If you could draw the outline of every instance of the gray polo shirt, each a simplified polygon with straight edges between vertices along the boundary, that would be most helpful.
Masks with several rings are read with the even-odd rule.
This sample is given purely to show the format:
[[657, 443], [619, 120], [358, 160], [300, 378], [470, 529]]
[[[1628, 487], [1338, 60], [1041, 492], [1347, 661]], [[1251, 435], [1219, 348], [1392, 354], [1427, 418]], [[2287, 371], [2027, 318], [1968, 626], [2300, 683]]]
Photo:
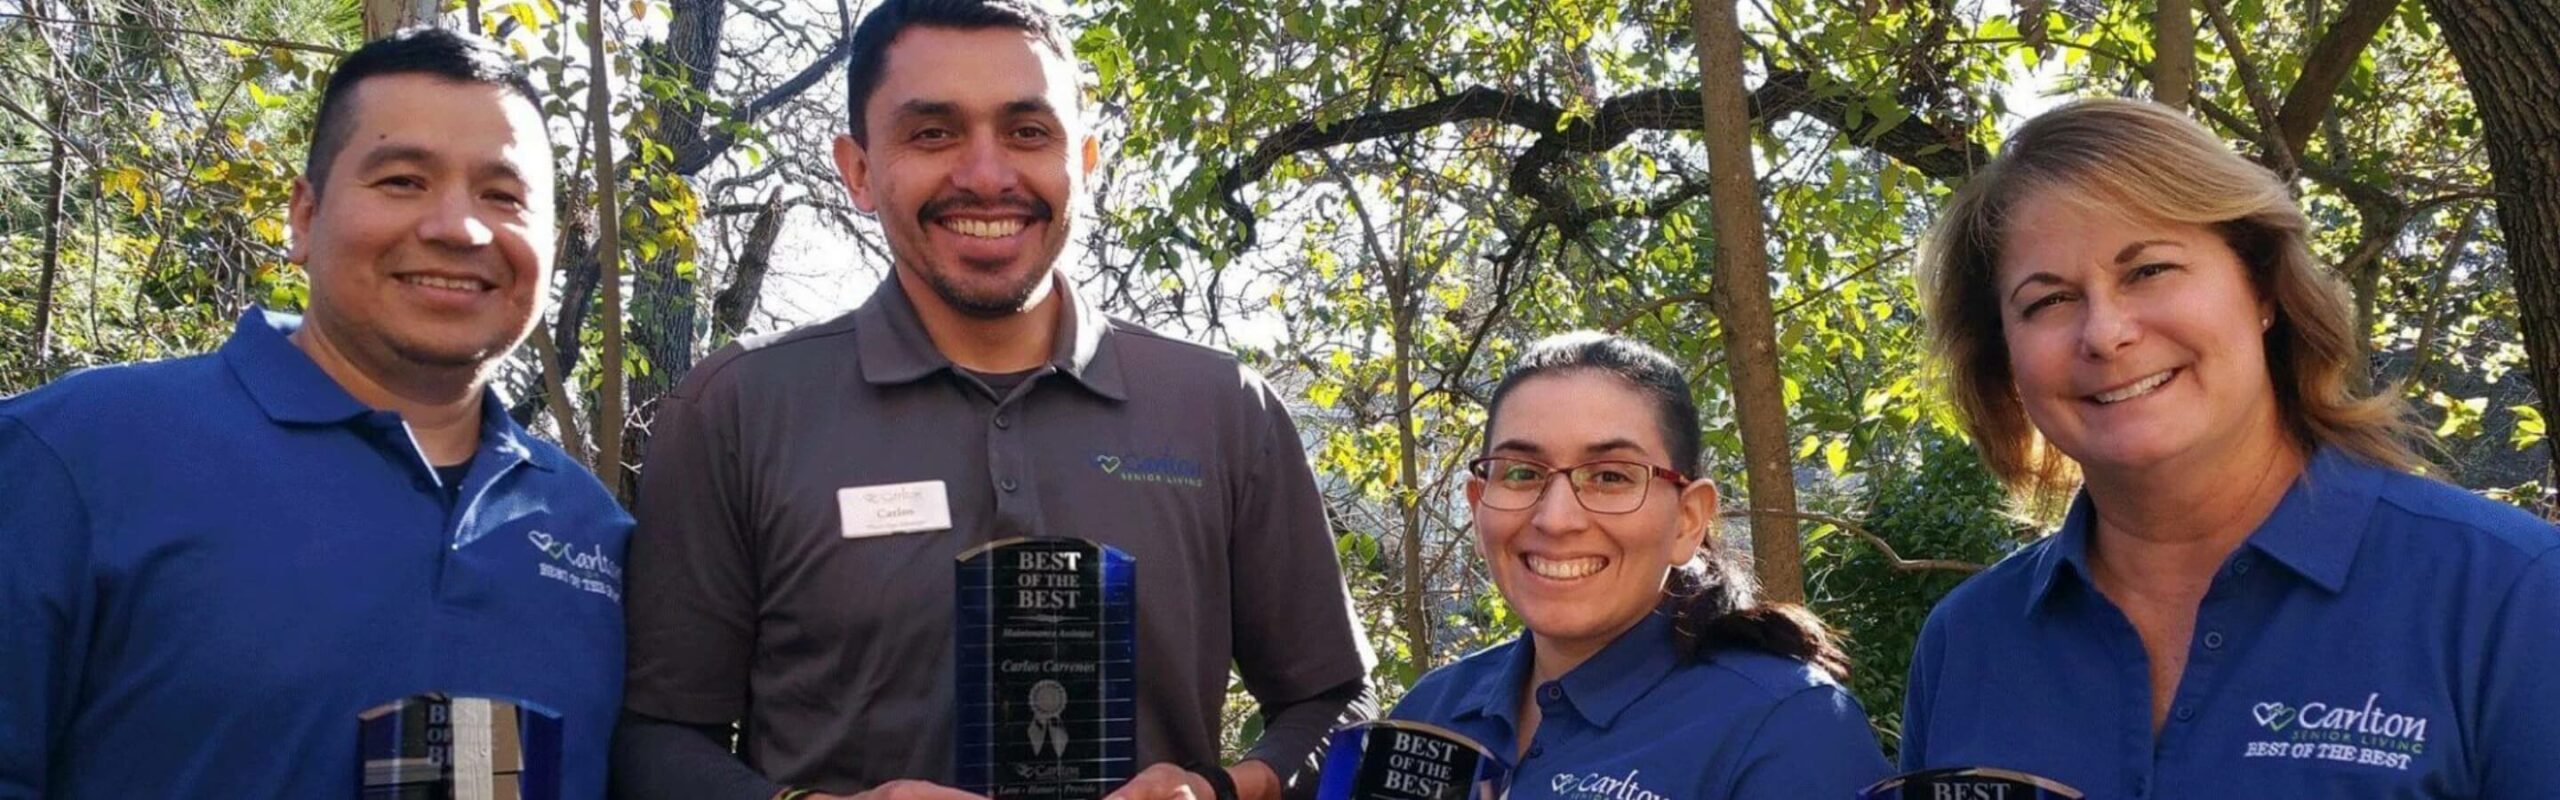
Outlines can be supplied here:
[[[1358, 691], [1372, 659], [1357, 629], [1302, 443], [1279, 398], [1261, 377], [1224, 352], [1172, 339], [1103, 315], [1061, 278], [1058, 299], [1068, 304], [1049, 364], [1002, 399], [940, 355], [894, 278], [854, 312], [830, 322], [729, 346], [699, 363], [660, 408], [638, 500], [626, 589], [630, 655], [626, 705], [639, 714], [696, 725], [744, 721], [744, 757], [772, 780], [844, 793], [900, 778], [952, 779], [954, 557], [977, 544], [1020, 535], [1081, 536], [1134, 555], [1138, 574], [1139, 763], [1214, 764], [1231, 664], [1269, 719], [1251, 754], [1289, 777], [1345, 712], [1345, 690]], [[839, 488], [943, 481], [952, 523], [946, 530], [847, 538], [839, 512]]]

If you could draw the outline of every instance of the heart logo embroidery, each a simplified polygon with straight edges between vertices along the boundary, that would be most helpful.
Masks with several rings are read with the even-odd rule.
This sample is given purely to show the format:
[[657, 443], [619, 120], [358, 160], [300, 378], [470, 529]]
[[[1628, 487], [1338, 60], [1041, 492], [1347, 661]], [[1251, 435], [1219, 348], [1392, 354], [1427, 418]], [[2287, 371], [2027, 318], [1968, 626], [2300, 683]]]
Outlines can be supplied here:
[[1551, 792], [1561, 793], [1569, 789], [1575, 781], [1575, 776], [1571, 774], [1558, 774], [1551, 781]]
[[2253, 708], [2253, 715], [2259, 724], [2273, 731], [2280, 731], [2289, 726], [2296, 718], [2298, 711], [2278, 702], [2257, 703]]
[[567, 544], [558, 542], [554, 537], [547, 533], [539, 530], [528, 532], [528, 540], [532, 543], [541, 551], [555, 558], [559, 557], [568, 550]]
[[1107, 455], [1098, 455], [1093, 458], [1095, 464], [1108, 474], [1115, 474], [1121, 465], [1121, 460], [1117, 456]]

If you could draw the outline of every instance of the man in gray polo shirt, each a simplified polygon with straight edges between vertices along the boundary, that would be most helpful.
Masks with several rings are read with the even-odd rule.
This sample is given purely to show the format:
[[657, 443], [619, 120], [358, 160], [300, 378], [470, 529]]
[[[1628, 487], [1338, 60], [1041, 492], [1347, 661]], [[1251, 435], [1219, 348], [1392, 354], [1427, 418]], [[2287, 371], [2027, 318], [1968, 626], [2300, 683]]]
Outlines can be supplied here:
[[[889, 798], [953, 798], [954, 702], [954, 557], [977, 545], [1018, 535], [1077, 536], [1116, 546], [1137, 559], [1140, 774], [1114, 798], [1278, 798], [1305, 770], [1329, 728], [1375, 710], [1364, 676], [1372, 660], [1355, 623], [1302, 444], [1275, 391], [1231, 356], [1106, 317], [1058, 272], [1098, 150], [1080, 106], [1076, 66], [1053, 17], [1018, 0], [889, 0], [863, 20], [852, 41], [853, 130], [834, 154], [856, 205], [879, 219], [895, 260], [893, 276], [848, 317], [728, 347], [701, 362], [661, 406], [642, 484], [628, 577], [630, 672], [615, 777], [620, 796], [764, 800], [811, 791]], [[884, 534], [845, 517], [838, 490], [938, 481], [948, 503], [904, 512], [948, 513], [948, 527]], [[1218, 736], [1231, 667], [1260, 705], [1265, 732], [1238, 765], [1220, 765]]]

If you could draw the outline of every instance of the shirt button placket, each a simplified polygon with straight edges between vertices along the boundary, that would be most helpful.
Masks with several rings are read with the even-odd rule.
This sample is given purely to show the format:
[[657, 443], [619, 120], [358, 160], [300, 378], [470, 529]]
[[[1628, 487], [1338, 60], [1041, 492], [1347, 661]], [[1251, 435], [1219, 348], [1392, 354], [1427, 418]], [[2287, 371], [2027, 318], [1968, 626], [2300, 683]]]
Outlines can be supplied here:
[[1021, 534], [1037, 533], [1030, 524], [1031, 517], [1020, 494], [1022, 483], [1020, 475], [1027, 465], [1018, 437], [1012, 431], [1017, 413], [1010, 402], [999, 402], [989, 418], [988, 442], [990, 478], [998, 493], [995, 499], [998, 515], [1010, 521], [1008, 526]]

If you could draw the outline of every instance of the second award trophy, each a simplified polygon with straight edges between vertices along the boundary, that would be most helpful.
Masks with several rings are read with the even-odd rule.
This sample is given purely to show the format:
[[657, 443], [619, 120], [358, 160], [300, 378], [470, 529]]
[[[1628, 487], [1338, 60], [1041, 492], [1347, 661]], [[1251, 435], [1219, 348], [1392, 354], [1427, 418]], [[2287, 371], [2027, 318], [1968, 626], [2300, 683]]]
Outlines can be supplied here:
[[1480, 744], [1458, 733], [1423, 723], [1390, 720], [1355, 724], [1334, 732], [1326, 753], [1317, 800], [1491, 800], [1503, 794], [1504, 766]]
[[1133, 558], [1114, 548], [1075, 538], [1016, 538], [991, 543], [961, 554], [957, 562], [956, 687], [958, 717], [955, 760], [957, 787], [998, 800], [1021, 798], [1072, 800], [1099, 798], [1133, 778], [1135, 766], [1135, 578]]

